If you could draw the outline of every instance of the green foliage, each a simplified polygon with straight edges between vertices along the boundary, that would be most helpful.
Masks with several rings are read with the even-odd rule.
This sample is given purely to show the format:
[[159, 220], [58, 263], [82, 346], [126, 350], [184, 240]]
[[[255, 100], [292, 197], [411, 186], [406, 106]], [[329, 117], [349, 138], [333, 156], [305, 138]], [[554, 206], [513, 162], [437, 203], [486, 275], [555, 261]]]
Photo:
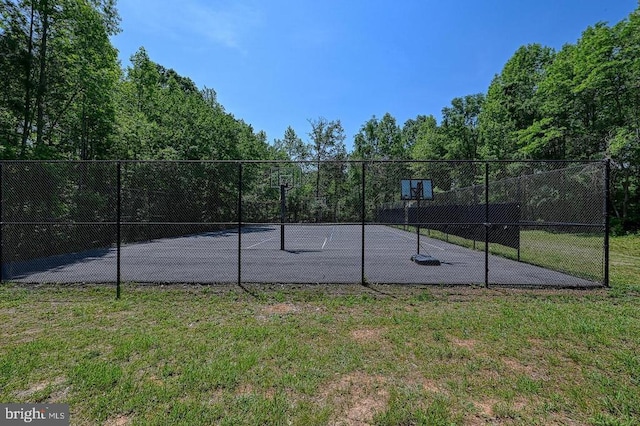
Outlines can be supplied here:
[[[359, 132], [354, 139], [354, 151], [351, 158], [366, 160], [397, 160], [409, 158], [408, 145], [409, 137], [414, 145], [421, 123], [420, 117], [413, 125], [413, 129], [403, 133], [390, 113], [386, 113], [380, 121], [374, 116], [362, 126]], [[368, 163], [367, 168], [367, 173], [370, 177], [367, 181], [366, 193], [370, 194], [366, 201], [366, 210], [371, 213], [383, 203], [392, 202], [397, 197], [399, 180], [411, 176], [405, 163]], [[362, 185], [356, 183], [362, 172], [353, 172], [357, 174], [353, 182], [352, 188], [360, 189]]]
[[396, 120], [387, 112], [380, 121], [374, 116], [362, 126], [359, 132], [354, 138], [354, 150], [353, 157], [366, 160], [373, 159], [402, 159], [408, 157], [406, 147], [401, 128], [396, 124]]
[[108, 38], [118, 31], [118, 17], [112, 1], [67, 0], [63, 1], [25, 1], [17, 2], [2, 0], [2, 31], [0, 38], [0, 76], [7, 84], [7, 90], [0, 102], [1, 158], [70, 158], [93, 159], [105, 156], [114, 126], [114, 111], [113, 96], [120, 72], [117, 62], [117, 53]]
[[264, 132], [255, 133], [251, 126], [227, 113], [215, 98], [215, 91], [209, 89], [199, 90], [193, 81], [153, 62], [143, 47], [131, 57], [131, 66], [123, 72], [117, 64], [117, 53], [108, 38], [119, 31], [119, 20], [114, 0], [52, 0], [44, 2], [28, 0], [18, 2], [3, 0], [0, 4], [0, 77], [6, 83], [0, 96], [0, 159], [221, 159], [266, 158], [271, 155]]
[[192, 81], [152, 61], [143, 47], [131, 57], [131, 66], [127, 69], [118, 91], [117, 129], [110, 156], [118, 159], [209, 160], [240, 159], [263, 159], [270, 156], [264, 133], [254, 133], [252, 127], [228, 114], [217, 102], [215, 92], [211, 89], [198, 90]]
[[519, 136], [519, 132], [526, 129], [541, 117], [540, 102], [537, 93], [540, 82], [544, 79], [546, 68], [552, 61], [554, 54], [552, 50], [537, 44], [520, 47], [505, 66], [500, 74], [496, 75], [489, 87], [486, 99], [479, 116], [479, 130], [482, 141], [481, 155], [485, 158], [492, 159], [505, 159], [514, 157], [519, 147], [526, 145]]
[[311, 158], [311, 152], [312, 148], [310, 144], [302, 142], [302, 139], [298, 136], [293, 128], [289, 126], [285, 131], [284, 138], [281, 140], [276, 140], [274, 145], [280, 159], [283, 159], [297, 161], [309, 161]]
[[451, 102], [451, 106], [443, 108], [442, 112], [443, 118], [441, 127], [446, 139], [446, 143], [445, 147], [447, 152], [446, 159], [460, 159], [473, 160], [478, 158], [480, 145], [479, 130], [479, 117], [485, 98], [484, 94], [476, 94], [474, 95], [468, 95], [463, 98], [454, 98]]
[[[122, 71], [109, 38], [119, 32], [119, 19], [115, 0], [0, 0], [0, 79], [4, 84], [0, 97], [0, 159], [156, 159], [175, 160], [270, 159], [311, 160], [317, 165], [304, 168], [310, 184], [307, 196], [339, 200], [345, 205], [354, 204], [359, 172], [340, 164], [319, 170], [319, 161], [347, 159], [344, 130], [339, 120], [310, 120], [311, 130], [306, 141], [299, 137], [293, 128], [288, 128], [283, 139], [269, 146], [266, 134], [228, 113], [218, 101], [214, 89], [199, 89], [193, 81], [152, 61], [143, 47], [132, 55], [130, 67]], [[586, 29], [576, 44], [567, 44], [558, 51], [535, 43], [520, 47], [495, 77], [485, 93], [456, 97], [443, 110], [440, 124], [433, 116], [419, 115], [400, 126], [391, 114], [366, 121], [354, 137], [353, 159], [474, 159], [612, 159], [612, 211], [623, 233], [636, 230], [640, 219], [640, 7], [613, 27], [600, 22]], [[384, 170], [388, 181], [370, 189], [379, 195], [378, 203], [391, 199], [392, 189], [401, 175], [428, 173], [427, 167], [417, 166], [412, 171], [391, 167]], [[456, 180], [454, 172], [442, 181]], [[445, 170], [429, 171], [444, 176]]]
[[[315, 221], [320, 221], [332, 216], [334, 222], [338, 218], [338, 201], [342, 196], [347, 185], [346, 164], [342, 162], [348, 158], [344, 142], [345, 138], [344, 130], [339, 119], [330, 121], [322, 116], [316, 120], [309, 120], [311, 131], [309, 135], [311, 140], [310, 149], [310, 157], [314, 162], [314, 168], [310, 171], [314, 178], [314, 195], [316, 200], [325, 200], [326, 204], [321, 202], [316, 205]], [[334, 207], [333, 211], [328, 211], [325, 205]]]
[[610, 158], [612, 167], [611, 180], [612, 212], [622, 232], [637, 230], [640, 216], [640, 119], [640, 8], [614, 26], [599, 23], [586, 29], [575, 45], [567, 44], [558, 52], [538, 44], [527, 45], [518, 49], [492, 81], [485, 97], [481, 94], [453, 99], [450, 107], [444, 108], [441, 124], [421, 122], [416, 132], [416, 124], [421, 118], [408, 121], [402, 132], [412, 136], [411, 155], [413, 159], [528, 159], [538, 160], [589, 159]]

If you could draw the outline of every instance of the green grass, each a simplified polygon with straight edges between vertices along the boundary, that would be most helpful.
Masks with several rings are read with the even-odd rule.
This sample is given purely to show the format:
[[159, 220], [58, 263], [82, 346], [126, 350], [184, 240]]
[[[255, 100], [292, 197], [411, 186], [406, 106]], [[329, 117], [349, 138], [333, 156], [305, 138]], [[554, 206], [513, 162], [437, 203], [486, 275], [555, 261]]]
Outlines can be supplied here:
[[640, 235], [626, 235], [628, 236], [612, 237], [610, 240], [610, 267], [611, 281], [615, 291], [634, 290], [637, 292], [640, 288]]
[[235, 286], [124, 286], [122, 300], [115, 300], [113, 286], [24, 287], [4, 284], [0, 289], [0, 402], [57, 402], [70, 404], [72, 425], [132, 425], [377, 424], [381, 425], [524, 424], [634, 425], [640, 423], [640, 236], [612, 238], [612, 289], [577, 291], [487, 289], [408, 286], [252, 286], [250, 294]]
[[[602, 235], [554, 233], [540, 230], [525, 230], [520, 232], [520, 261], [540, 266], [602, 283], [604, 275], [604, 239]], [[631, 245], [632, 240], [639, 241], [639, 237], [629, 236], [611, 238], [611, 266], [623, 266], [624, 271], [616, 270], [623, 275], [614, 278], [614, 280], [623, 280], [632, 278], [637, 271], [633, 272], [629, 275], [627, 266], [634, 268], [638, 261], [639, 255], [637, 254], [626, 257], [627, 263], [623, 259], [626, 255], [622, 249], [624, 245]], [[422, 234], [468, 248], [484, 251], [484, 242], [476, 242], [452, 235], [448, 235], [439, 231], [429, 231], [423, 230]], [[518, 260], [518, 253], [515, 249], [490, 242], [489, 247], [490, 253], [514, 260]]]

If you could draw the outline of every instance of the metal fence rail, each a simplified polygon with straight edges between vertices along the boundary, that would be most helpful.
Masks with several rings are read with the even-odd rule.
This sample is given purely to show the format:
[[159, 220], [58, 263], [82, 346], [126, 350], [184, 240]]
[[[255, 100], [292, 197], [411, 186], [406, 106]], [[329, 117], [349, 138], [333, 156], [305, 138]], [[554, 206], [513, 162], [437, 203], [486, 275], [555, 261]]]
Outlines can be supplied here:
[[[0, 162], [0, 232], [2, 280], [28, 282], [116, 282], [119, 296], [121, 282], [188, 282], [209, 283], [236, 282], [473, 284], [578, 287], [608, 284], [608, 162], [541, 161], [337, 161], [315, 162], [265, 161], [109, 161], [87, 162], [35, 161]], [[402, 200], [400, 181], [407, 178], [432, 179], [433, 200]], [[420, 266], [410, 259], [417, 251], [438, 259], [440, 266]]]

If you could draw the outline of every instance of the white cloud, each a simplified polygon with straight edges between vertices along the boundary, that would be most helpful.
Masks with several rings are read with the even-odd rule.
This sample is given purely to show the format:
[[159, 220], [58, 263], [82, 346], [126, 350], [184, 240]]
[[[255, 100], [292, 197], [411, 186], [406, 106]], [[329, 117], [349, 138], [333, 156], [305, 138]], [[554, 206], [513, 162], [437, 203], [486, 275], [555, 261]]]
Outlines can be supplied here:
[[246, 51], [245, 41], [262, 22], [262, 16], [258, 7], [250, 1], [243, 1], [169, 0], [139, 0], [120, 3], [119, 7], [124, 19], [134, 18], [136, 23], [151, 32], [187, 43], [193, 43], [201, 45], [208, 42], [243, 52]]
[[216, 8], [197, 1], [190, 1], [185, 6], [186, 16], [189, 21], [184, 24], [198, 35], [227, 47], [244, 50], [243, 40], [261, 21], [259, 12], [256, 8], [238, 1], [231, 2], [223, 7]]

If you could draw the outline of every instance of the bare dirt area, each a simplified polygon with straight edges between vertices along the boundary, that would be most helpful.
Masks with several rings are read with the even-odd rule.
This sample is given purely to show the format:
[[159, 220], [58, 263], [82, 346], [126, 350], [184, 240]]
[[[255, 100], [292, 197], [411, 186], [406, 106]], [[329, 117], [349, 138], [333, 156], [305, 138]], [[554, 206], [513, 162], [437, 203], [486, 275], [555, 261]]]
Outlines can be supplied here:
[[326, 385], [325, 389], [319, 397], [334, 406], [334, 417], [330, 424], [336, 426], [353, 426], [370, 425], [376, 414], [383, 412], [387, 405], [390, 397], [389, 392], [385, 387], [385, 378], [381, 376], [374, 376], [359, 372], [344, 375]]

